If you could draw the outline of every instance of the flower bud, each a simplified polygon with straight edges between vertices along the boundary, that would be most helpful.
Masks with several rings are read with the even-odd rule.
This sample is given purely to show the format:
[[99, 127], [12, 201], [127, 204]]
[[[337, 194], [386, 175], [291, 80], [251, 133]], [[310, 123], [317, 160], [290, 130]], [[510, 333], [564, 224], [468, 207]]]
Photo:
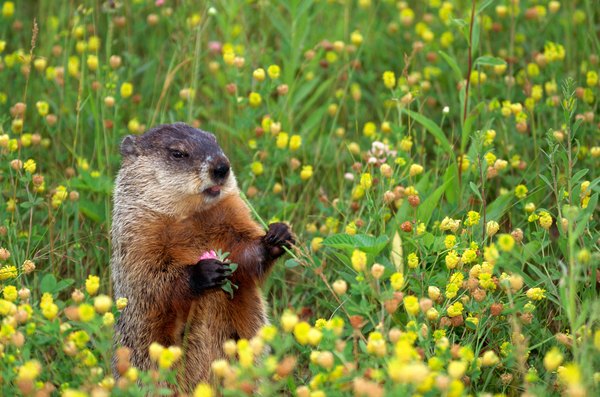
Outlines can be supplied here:
[[498, 222], [494, 221], [488, 221], [486, 225], [486, 232], [489, 237], [493, 237], [498, 231], [499, 230], [499, 226]]
[[547, 352], [545, 356], [543, 361], [545, 368], [549, 371], [555, 371], [562, 362], [564, 358], [560, 351], [557, 347], [553, 347], [550, 351]]
[[29, 314], [26, 310], [20, 309], [18, 309], [15, 314], [15, 318], [18, 324], [22, 324], [26, 323], [29, 318]]
[[523, 241], [523, 231], [519, 228], [515, 228], [511, 233], [512, 237], [514, 238], [517, 243], [519, 243]]
[[426, 317], [431, 321], [435, 321], [437, 320], [439, 316], [439, 313], [435, 308], [431, 307], [433, 308], [428, 309], [426, 313]]
[[[299, 321], [298, 316], [290, 311], [285, 311], [282, 316], [280, 320], [282, 327], [285, 332], [291, 332]], [[233, 353], [235, 354], [235, 349]]]
[[492, 316], [498, 316], [502, 313], [503, 309], [503, 305], [500, 303], [495, 303], [490, 306], [490, 312]]
[[392, 167], [387, 164], [382, 164], [380, 167], [380, 171], [383, 176], [387, 178], [389, 178], [393, 175], [393, 171]]
[[24, 347], [23, 346], [25, 342], [25, 336], [19, 331], [18, 331], [11, 337], [11, 341], [14, 346], [18, 348]]
[[279, 96], [286, 96], [289, 91], [289, 86], [286, 84], [281, 84], [277, 86], [277, 89], [276, 89]]
[[121, 64], [121, 57], [117, 55], [112, 55], [109, 59], [109, 63], [111, 67], [111, 68], [115, 69], [119, 67]]
[[410, 195], [408, 198], [408, 200], [409, 204], [413, 207], [415, 207], [419, 206], [420, 202], [420, 199], [418, 195]]
[[409, 169], [409, 175], [412, 177], [421, 174], [423, 171], [423, 166], [422, 166], [418, 164], [412, 164]]
[[371, 273], [373, 277], [377, 280], [380, 279], [383, 274], [385, 270], [385, 268], [383, 265], [376, 263], [371, 267]]
[[78, 351], [77, 347], [73, 341], [68, 341], [64, 344], [63, 348], [63, 352], [68, 356], [71, 357], [75, 356], [78, 352]]
[[433, 307], [433, 302], [431, 299], [425, 298], [421, 298], [419, 301], [420, 310], [424, 313], [426, 313], [429, 309]]
[[522, 288], [524, 283], [523, 279], [524, 278], [519, 275], [514, 274], [509, 277], [509, 281], [511, 286], [511, 291], [516, 292]]
[[573, 341], [572, 342], [572, 337], [563, 333], [559, 333], [555, 334], [555, 337], [558, 342], [566, 346], [571, 346]]
[[335, 292], [338, 296], [344, 295], [346, 292], [348, 287], [346, 281], [342, 280], [336, 280], [333, 284], [332, 286]]
[[98, 295], [98, 296], [94, 298], [94, 307], [96, 311], [100, 314], [103, 314], [107, 312], [111, 308], [112, 304], [112, 300], [109, 296], [105, 295]]
[[75, 303], [80, 303], [85, 297], [83, 293], [78, 289], [76, 289], [72, 292], [71, 297]]
[[296, 390], [295, 392], [297, 397], [310, 397], [311, 393], [309, 388], [306, 386], [299, 386]]
[[10, 162], [10, 166], [13, 170], [17, 171], [23, 168], [23, 162], [19, 159], [15, 159]]
[[390, 192], [389, 190], [384, 193], [383, 200], [385, 204], [390, 204], [394, 202], [395, 200], [395, 195], [391, 190]]
[[34, 262], [30, 260], [25, 260], [23, 264], [22, 265], [22, 269], [24, 274], [29, 274], [33, 272], [36, 268], [36, 266]]
[[485, 299], [486, 295], [486, 294], [485, 290], [478, 288], [477, 288], [473, 290], [472, 295], [476, 302], [481, 302]]
[[0, 260], [6, 261], [11, 255], [9, 251], [8, 250], [4, 248], [0, 248]]
[[31, 296], [31, 292], [28, 288], [24, 287], [18, 291], [19, 298], [22, 300], [27, 300]]
[[77, 306], [69, 306], [64, 309], [65, 317], [71, 321], [79, 321], [79, 311]]
[[229, 370], [229, 366], [228, 362], [224, 359], [219, 359], [212, 362], [211, 366], [212, 372], [219, 378], [223, 378]]
[[406, 221], [401, 224], [401, 228], [403, 231], [408, 233], [412, 231], [412, 222], [408, 221]]
[[237, 350], [237, 345], [235, 341], [230, 339], [230, 340], [225, 341], [223, 345], [223, 350], [226, 355], [230, 357], [234, 356], [236, 354]]
[[489, 350], [484, 353], [482, 357], [482, 361], [481, 361], [483, 366], [493, 366], [499, 363], [499, 359], [495, 352], [491, 350]]
[[292, 356], [286, 356], [279, 364], [276, 369], [276, 374], [281, 378], [283, 378], [289, 375], [293, 370], [296, 364], [296, 358]]
[[440, 298], [441, 292], [439, 288], [434, 286], [429, 286], [428, 289], [428, 295], [431, 300], [436, 301]]
[[583, 264], [587, 264], [590, 262], [591, 258], [591, 254], [589, 250], [584, 248], [585, 249], [581, 249], [577, 254], [577, 259], [579, 263]]
[[153, 342], [149, 347], [149, 353], [150, 359], [156, 363], [159, 359], [162, 353], [165, 349], [162, 345], [156, 342]]
[[402, 301], [397, 298], [394, 298], [386, 300], [383, 302], [385, 310], [389, 314], [391, 314], [395, 313], [399, 306], [401, 302]]
[[131, 352], [129, 348], [123, 347], [119, 347], [115, 353], [115, 367], [118, 373], [122, 376], [130, 367], [130, 360]]
[[332, 353], [328, 351], [324, 351], [319, 353], [316, 359], [318, 365], [328, 370], [332, 368], [334, 364], [334, 357]]

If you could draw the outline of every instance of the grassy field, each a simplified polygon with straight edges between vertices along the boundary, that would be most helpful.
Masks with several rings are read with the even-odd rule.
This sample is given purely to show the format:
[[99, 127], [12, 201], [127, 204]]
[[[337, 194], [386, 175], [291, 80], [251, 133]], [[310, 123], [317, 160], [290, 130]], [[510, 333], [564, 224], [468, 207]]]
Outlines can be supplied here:
[[253, 339], [226, 343], [227, 359], [213, 362], [214, 382], [197, 386], [195, 397], [252, 395], [339, 396], [422, 395], [591, 396], [600, 394], [600, 241], [598, 207], [600, 156], [599, 118], [600, 8], [597, 0], [450, 0], [397, 1], [351, 0], [80, 1], [0, 1], [0, 395], [137, 396], [170, 392], [156, 387], [173, 381], [180, 348], [154, 346], [157, 369], [146, 373], [120, 362], [121, 378], [115, 379], [111, 370], [113, 324], [126, 302], [113, 296], [109, 271], [112, 186], [120, 161], [118, 146], [125, 134], [139, 134], [157, 124], [181, 121], [215, 133], [231, 161], [241, 189], [262, 221], [288, 221], [297, 235], [298, 248], [279, 262], [264, 287], [272, 323]]

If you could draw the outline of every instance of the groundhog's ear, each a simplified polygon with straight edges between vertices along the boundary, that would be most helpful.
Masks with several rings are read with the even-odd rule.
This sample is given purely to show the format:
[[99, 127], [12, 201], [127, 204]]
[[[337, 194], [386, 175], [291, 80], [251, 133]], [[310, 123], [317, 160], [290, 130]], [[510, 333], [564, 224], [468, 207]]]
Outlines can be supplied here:
[[139, 153], [138, 151], [137, 144], [137, 139], [136, 137], [132, 135], [127, 135], [123, 140], [120, 147], [120, 152], [123, 157], [128, 157], [135, 156], [137, 157]]

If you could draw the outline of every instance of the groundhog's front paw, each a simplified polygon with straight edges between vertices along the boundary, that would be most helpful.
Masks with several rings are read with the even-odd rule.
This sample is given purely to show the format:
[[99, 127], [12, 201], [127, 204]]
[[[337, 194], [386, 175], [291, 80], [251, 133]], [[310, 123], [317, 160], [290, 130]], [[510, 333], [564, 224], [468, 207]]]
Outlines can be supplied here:
[[190, 287], [193, 294], [198, 295], [210, 289], [219, 287], [224, 284], [231, 273], [229, 266], [225, 263], [217, 259], [203, 259], [196, 264], [188, 267], [190, 271]]
[[280, 256], [284, 253], [284, 248], [290, 248], [295, 242], [293, 235], [289, 226], [284, 223], [271, 223], [266, 234], [263, 238], [263, 244], [264, 244], [268, 254], [272, 258], [276, 258]]

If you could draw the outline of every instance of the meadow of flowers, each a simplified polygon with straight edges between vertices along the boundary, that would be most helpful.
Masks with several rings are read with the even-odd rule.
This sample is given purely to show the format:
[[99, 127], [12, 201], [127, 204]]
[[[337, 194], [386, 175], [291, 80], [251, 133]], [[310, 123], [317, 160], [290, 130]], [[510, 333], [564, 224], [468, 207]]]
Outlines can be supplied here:
[[[181, 347], [153, 345], [150, 352], [157, 369], [145, 373], [130, 366], [127, 350], [112, 348], [112, 327], [127, 298], [112, 296], [109, 270], [111, 191], [119, 163], [118, 144], [126, 134], [139, 134], [159, 123], [182, 121], [215, 133], [233, 165], [241, 189], [261, 222], [284, 221], [292, 224], [299, 245], [277, 265], [263, 288], [272, 322], [253, 339], [225, 343], [226, 358], [213, 362], [214, 383], [198, 385], [193, 396], [288, 395], [301, 397], [411, 395], [591, 396], [600, 394], [600, 240], [598, 210], [600, 155], [600, 38], [600, 9], [597, 0], [411, 0], [218, 0], [213, 2], [160, 0], [102, 1], [0, 1], [0, 396], [133, 396], [170, 394]], [[110, 370], [113, 354], [119, 376]]]

